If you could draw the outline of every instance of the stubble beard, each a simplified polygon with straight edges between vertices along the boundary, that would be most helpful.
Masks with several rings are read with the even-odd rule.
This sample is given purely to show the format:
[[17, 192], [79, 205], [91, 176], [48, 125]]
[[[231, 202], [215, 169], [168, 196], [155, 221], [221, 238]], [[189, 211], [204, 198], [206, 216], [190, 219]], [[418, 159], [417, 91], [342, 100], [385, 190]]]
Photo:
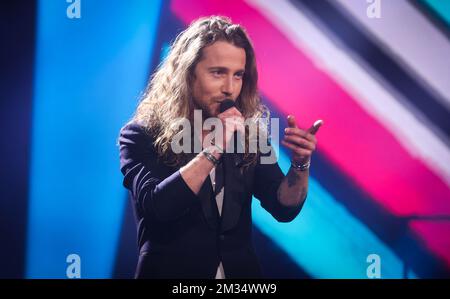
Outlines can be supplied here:
[[201, 104], [201, 105], [194, 101], [194, 109], [198, 109], [202, 111], [202, 118], [204, 122], [207, 118], [216, 117], [218, 116], [212, 111], [212, 107], [208, 105]]

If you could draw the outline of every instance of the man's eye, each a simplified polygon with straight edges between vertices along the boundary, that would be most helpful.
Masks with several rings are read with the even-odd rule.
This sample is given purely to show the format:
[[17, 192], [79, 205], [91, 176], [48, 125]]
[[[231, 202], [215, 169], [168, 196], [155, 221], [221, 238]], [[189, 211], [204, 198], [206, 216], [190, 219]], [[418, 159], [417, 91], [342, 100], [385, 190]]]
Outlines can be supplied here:
[[235, 77], [239, 78], [237, 79], [242, 79], [244, 75], [244, 73], [238, 73], [234, 75], [236, 76]]
[[212, 71], [212, 74], [218, 76], [223, 74], [223, 72], [219, 70], [215, 70], [217, 71]]

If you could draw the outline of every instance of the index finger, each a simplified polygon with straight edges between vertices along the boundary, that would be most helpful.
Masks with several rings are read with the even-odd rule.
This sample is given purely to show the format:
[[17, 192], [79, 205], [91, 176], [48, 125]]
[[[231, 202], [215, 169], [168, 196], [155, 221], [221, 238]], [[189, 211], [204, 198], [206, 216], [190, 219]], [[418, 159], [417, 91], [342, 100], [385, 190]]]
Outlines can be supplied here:
[[322, 120], [318, 120], [306, 131], [313, 135], [315, 135], [319, 128], [323, 125], [323, 121]]

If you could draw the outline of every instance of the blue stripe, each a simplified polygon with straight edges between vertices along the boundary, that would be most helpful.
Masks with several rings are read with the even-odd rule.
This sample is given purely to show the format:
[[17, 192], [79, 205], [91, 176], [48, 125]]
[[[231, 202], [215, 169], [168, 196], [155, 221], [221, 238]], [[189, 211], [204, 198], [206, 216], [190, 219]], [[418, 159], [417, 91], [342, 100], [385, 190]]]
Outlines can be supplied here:
[[63, 1], [41, 0], [38, 6], [37, 41], [34, 93], [31, 161], [27, 259], [27, 278], [66, 278], [66, 256], [75, 253], [81, 257], [81, 278], [111, 278], [124, 206], [125, 190], [122, 186], [116, 141], [119, 130], [135, 109], [140, 91], [145, 87], [158, 23], [161, 1], [135, 0], [132, 5], [123, 1], [81, 1], [81, 19], [68, 19], [65, 11], [70, 4]]
[[450, 1], [436, 0], [423, 0], [419, 2], [424, 2], [446, 23], [447, 28], [450, 28]]
[[[300, 214], [296, 219], [289, 223], [279, 223], [270, 216], [260, 205], [258, 200], [253, 200], [252, 210], [254, 222], [261, 231], [268, 236], [290, 256], [294, 261], [312, 277], [317, 278], [367, 278], [366, 272], [369, 265], [365, 259], [371, 254], [379, 254], [381, 261], [381, 278], [404, 278], [404, 265], [402, 260], [368, 228], [354, 216], [312, 177], [310, 178], [308, 197]], [[290, 167], [290, 158], [280, 147], [279, 164], [285, 175]], [[408, 277], [415, 278], [416, 274], [409, 270]]]

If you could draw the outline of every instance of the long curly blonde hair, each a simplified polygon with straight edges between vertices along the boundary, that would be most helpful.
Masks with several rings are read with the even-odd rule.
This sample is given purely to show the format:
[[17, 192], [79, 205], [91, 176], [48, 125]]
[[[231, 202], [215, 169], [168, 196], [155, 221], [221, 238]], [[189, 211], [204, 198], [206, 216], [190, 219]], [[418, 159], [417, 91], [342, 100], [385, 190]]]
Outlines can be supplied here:
[[[253, 46], [244, 28], [237, 24], [233, 24], [229, 18], [218, 16], [211, 16], [198, 19], [191, 23], [189, 27], [180, 33], [172, 44], [168, 54], [158, 67], [151, 79], [133, 117], [133, 121], [137, 121], [146, 129], [147, 133], [154, 137], [154, 145], [159, 157], [163, 159], [165, 163], [171, 166], [183, 165], [191, 159], [192, 155], [182, 153], [175, 155], [171, 149], [171, 142], [174, 136], [180, 132], [180, 121], [183, 117], [192, 121], [194, 106], [192, 94], [193, 73], [196, 65], [202, 57], [202, 49], [218, 41], [225, 41], [245, 50], [246, 56], [245, 70], [241, 92], [236, 101], [236, 106], [245, 119], [251, 119], [256, 123], [263, 117], [269, 117], [269, 110], [261, 102], [257, 90], [257, 84], [258, 76]], [[257, 154], [248, 152], [249, 139], [255, 138], [245, 133], [246, 146], [243, 167], [247, 167], [257, 162]], [[258, 128], [265, 128], [259, 124]], [[245, 130], [248, 134], [248, 126]]]

